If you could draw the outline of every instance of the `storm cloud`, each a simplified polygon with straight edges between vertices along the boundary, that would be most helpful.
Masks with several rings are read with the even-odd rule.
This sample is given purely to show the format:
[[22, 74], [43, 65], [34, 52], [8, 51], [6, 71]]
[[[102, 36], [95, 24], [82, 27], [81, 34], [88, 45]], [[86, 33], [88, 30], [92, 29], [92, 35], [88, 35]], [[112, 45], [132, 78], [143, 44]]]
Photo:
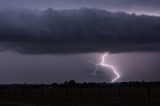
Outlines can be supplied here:
[[94, 8], [69, 9], [67, 10], [54, 10], [50, 8], [43, 11], [41, 10], [18, 9], [6, 10], [0, 10], [0, 50], [3, 51], [9, 50], [14, 51], [21, 53], [28, 54], [51, 54], [58, 53], [63, 54], [78, 53], [101, 52], [105, 51], [115, 53], [123, 52], [144, 51], [160, 51], [160, 17], [143, 15], [128, 14], [121, 12], [117, 12], [113, 13], [105, 10], [101, 10]]
[[24, 8], [41, 9], [53, 8], [56, 9], [76, 9], [84, 7], [95, 8], [104, 9], [112, 11], [122, 11], [131, 13], [133, 12], [139, 14], [147, 14], [156, 15], [160, 15], [160, 11], [159, 13], [160, 7], [160, 1], [158, 0], [0, 0], [0, 8], [8, 8], [13, 7]]

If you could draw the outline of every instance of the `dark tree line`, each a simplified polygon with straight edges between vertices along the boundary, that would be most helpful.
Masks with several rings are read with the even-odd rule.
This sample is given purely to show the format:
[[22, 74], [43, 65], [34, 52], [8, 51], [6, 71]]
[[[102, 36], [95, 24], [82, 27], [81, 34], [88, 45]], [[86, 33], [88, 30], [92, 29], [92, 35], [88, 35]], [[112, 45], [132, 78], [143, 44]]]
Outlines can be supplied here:
[[50, 88], [56, 88], [60, 87], [64, 88], [68, 87], [70, 88], [74, 87], [81, 88], [103, 88], [107, 87], [105, 88], [110, 87], [160, 87], [160, 81], [154, 82], [143, 82], [145, 81], [140, 82], [136, 81], [138, 82], [128, 82], [114, 83], [110, 83], [102, 82], [104, 83], [89, 82], [79, 83], [73, 80], [69, 80], [71, 81], [67, 81], [63, 83], [59, 83], [45, 84], [2, 84], [0, 85], [0, 89], [17, 88], [39, 88], [43, 87]]

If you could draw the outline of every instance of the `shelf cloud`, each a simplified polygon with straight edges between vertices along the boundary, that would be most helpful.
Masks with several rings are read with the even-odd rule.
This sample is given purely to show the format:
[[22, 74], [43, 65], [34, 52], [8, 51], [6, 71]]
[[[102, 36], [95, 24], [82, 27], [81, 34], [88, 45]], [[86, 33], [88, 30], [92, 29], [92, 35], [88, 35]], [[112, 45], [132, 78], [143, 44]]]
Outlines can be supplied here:
[[153, 51], [160, 51], [160, 17], [143, 15], [127, 14], [123, 12], [117, 12], [113, 13], [105, 10], [103, 10], [92, 8], [70, 9], [56, 10], [50, 8], [45, 10], [18, 9], [6, 10], [0, 10], [0, 50], [3, 51], [9, 50], [14, 51], [25, 54], [64, 54], [79, 53], [102, 52], [106, 51], [111, 53], [130, 52]]
[[122, 11], [131, 13], [133, 12], [139, 14], [147, 14], [156, 15], [160, 15], [160, 11], [159, 13], [160, 7], [160, 1], [158, 0], [0, 0], [0, 8], [9, 8], [13, 7], [18, 8], [43, 9], [51, 8], [58, 9], [76, 9], [85, 7], [92, 8], [104, 9], [112, 11]]

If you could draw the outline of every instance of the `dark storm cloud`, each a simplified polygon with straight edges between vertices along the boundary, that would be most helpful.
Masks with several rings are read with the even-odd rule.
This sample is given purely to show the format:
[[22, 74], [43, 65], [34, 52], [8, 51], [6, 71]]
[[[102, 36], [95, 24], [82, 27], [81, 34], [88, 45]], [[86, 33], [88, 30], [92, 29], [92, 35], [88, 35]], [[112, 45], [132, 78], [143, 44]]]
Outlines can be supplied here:
[[160, 17], [147, 16], [143, 15], [141, 16], [137, 16], [134, 14], [131, 15], [123, 13], [112, 13], [107, 11], [95, 9], [82, 8], [80, 9], [60, 10], [56, 10], [48, 9], [44, 11], [23, 9], [21, 10], [0, 10], [0, 40], [1, 44], [0, 49], [1, 51], [10, 50], [26, 54], [41, 54], [50, 53], [48, 54], [57, 53], [76, 53], [97, 52], [101, 52], [105, 51], [112, 52], [121, 52], [144, 51], [159, 51], [160, 49], [159, 44], [160, 46]]
[[160, 7], [160, 1], [158, 0], [0, 0], [0, 7], [4, 7], [8, 8], [9, 7], [17, 7], [28, 8], [43, 9], [47, 8], [64, 9], [72, 9], [86, 7], [93, 8], [106, 9], [120, 11], [130, 12], [147, 13], [145, 12], [159, 13]]

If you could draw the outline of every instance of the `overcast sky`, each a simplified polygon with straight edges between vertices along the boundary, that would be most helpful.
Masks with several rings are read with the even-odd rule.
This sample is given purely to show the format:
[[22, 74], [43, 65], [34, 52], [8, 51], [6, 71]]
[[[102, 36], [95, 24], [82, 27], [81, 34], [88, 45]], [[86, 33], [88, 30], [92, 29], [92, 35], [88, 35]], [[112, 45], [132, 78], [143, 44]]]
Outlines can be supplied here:
[[[101, 82], [111, 82], [115, 76], [111, 69], [98, 70], [96, 74], [99, 76], [92, 75], [95, 68], [95, 64], [101, 63], [101, 58], [104, 53], [110, 53], [105, 59], [105, 63], [114, 66], [121, 76], [117, 81], [155, 81], [160, 80], [160, 53], [159, 55], [160, 47], [159, 45], [160, 41], [160, 17], [156, 17], [160, 14], [160, 0], [0, 0], [0, 75], [0, 83], [42, 83], [63, 82], [67, 80], [75, 80], [79, 82], [85, 81], [90, 82], [96, 81]], [[128, 15], [127, 13], [133, 13], [140, 14], [147, 14], [141, 16], [133, 14]], [[126, 12], [126, 13], [112, 13], [119, 11]], [[147, 16], [149, 15], [155, 15], [153, 16]], [[100, 10], [102, 9], [107, 11]]]

